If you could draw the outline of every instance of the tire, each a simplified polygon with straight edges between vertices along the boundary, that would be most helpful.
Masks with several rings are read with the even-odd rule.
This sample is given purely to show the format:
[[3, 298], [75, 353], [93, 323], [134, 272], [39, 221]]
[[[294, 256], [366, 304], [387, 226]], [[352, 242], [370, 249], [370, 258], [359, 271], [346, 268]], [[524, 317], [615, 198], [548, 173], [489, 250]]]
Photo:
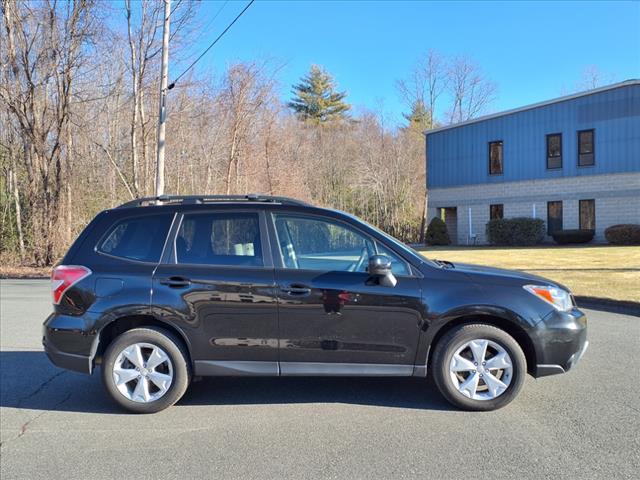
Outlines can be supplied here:
[[[526, 358], [519, 344], [506, 332], [491, 325], [479, 323], [461, 325], [453, 329], [442, 337], [436, 346], [432, 360], [434, 380], [440, 392], [450, 403], [464, 410], [477, 411], [489, 411], [504, 407], [516, 397], [522, 387], [527, 370]], [[484, 348], [485, 355], [480, 355]], [[477, 356], [484, 360], [479, 362]]]
[[[192, 373], [188, 354], [182, 342], [172, 333], [160, 328], [152, 327], [143, 327], [127, 331], [115, 338], [105, 351], [102, 364], [102, 381], [107, 391], [114, 401], [126, 410], [136, 413], [155, 413], [173, 405], [183, 396], [191, 380]], [[138, 383], [142, 383], [141, 388], [137, 389]], [[142, 368], [135, 366], [141, 363]], [[137, 356], [138, 351], [141, 356]]]

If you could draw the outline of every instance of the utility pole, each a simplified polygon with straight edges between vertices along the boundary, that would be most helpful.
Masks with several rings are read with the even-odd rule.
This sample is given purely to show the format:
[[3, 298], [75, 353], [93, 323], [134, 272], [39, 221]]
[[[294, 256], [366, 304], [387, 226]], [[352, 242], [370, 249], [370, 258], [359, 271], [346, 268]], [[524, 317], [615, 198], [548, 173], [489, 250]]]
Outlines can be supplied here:
[[168, 81], [168, 62], [169, 48], [170, 26], [171, 0], [164, 0], [164, 16], [161, 71], [160, 94], [159, 117], [158, 121], [157, 142], [156, 182], [155, 195], [159, 196], [164, 194], [164, 175], [165, 153], [166, 108], [166, 101]]

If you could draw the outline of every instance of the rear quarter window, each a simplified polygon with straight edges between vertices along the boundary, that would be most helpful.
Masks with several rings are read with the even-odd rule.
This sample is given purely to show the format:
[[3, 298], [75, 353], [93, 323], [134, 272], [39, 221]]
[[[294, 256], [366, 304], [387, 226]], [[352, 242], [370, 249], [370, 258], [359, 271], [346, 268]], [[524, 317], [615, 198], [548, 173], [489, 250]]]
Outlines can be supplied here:
[[171, 223], [174, 214], [160, 214], [127, 218], [116, 222], [98, 244], [97, 250], [102, 253], [117, 257], [146, 262], [158, 262], [160, 258]]

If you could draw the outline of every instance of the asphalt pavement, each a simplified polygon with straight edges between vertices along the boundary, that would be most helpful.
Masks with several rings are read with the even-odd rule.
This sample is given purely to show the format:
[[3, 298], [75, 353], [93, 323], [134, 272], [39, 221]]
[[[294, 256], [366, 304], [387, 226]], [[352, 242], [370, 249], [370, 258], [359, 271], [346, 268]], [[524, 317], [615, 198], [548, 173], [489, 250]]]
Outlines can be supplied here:
[[142, 416], [123, 413], [107, 398], [98, 375], [88, 376], [58, 369], [49, 362], [41, 348], [41, 323], [51, 310], [48, 281], [0, 280], [0, 479], [207, 478], [384, 479], [416, 478], [459, 479], [493, 478], [542, 479], [640, 478], [640, 317], [588, 310], [590, 348], [576, 369], [566, 374], [537, 380], [528, 378], [519, 398], [502, 410], [485, 413], [460, 412], [446, 404], [430, 381], [418, 379], [243, 378], [205, 379], [192, 385], [179, 404], [158, 414]]

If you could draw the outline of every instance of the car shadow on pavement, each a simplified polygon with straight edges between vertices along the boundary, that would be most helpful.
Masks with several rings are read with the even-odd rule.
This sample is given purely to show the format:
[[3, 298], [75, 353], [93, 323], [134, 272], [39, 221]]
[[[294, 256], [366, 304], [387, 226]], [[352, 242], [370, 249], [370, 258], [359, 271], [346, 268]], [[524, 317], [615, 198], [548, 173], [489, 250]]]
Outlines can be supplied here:
[[91, 376], [65, 370], [55, 367], [42, 351], [0, 351], [0, 407], [34, 410], [103, 413], [122, 413], [107, 397], [101, 384], [99, 376], [95, 374]]
[[452, 406], [443, 399], [430, 379], [416, 378], [310, 377], [282, 377], [278, 378], [258, 377], [208, 377], [192, 384], [179, 405], [232, 405], [271, 404], [334, 403], [435, 410], [453, 410]]
[[[329, 404], [333, 403], [436, 410], [454, 410], [442, 397], [432, 381], [419, 378], [335, 378], [323, 377], [291, 378], [243, 377], [207, 377], [192, 384], [176, 406], [287, 404], [318, 403]], [[123, 410], [110, 400], [101, 383], [99, 370], [90, 376], [60, 369], [52, 365], [42, 351], [0, 351], [0, 407], [35, 410], [113, 414], [122, 414]]]

